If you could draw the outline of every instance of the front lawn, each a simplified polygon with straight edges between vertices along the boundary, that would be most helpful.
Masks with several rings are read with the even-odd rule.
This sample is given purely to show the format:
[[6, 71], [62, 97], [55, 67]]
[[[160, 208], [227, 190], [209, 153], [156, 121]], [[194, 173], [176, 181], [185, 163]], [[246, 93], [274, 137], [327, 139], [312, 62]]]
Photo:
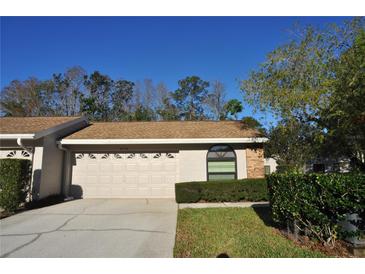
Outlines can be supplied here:
[[270, 226], [270, 213], [268, 208], [207, 208], [205, 209], [183, 209], [179, 210], [178, 215], [176, 238], [174, 250], [174, 257], [214, 257], [221, 256], [254, 258], [261, 257], [300, 257], [327, 257], [319, 252], [297, 246], [291, 241], [284, 237], [274, 228]]

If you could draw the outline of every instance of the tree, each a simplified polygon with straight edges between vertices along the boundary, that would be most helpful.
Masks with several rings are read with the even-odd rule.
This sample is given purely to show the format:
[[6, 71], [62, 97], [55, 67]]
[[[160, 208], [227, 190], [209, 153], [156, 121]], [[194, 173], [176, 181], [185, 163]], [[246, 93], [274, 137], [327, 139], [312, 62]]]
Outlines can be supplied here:
[[266, 130], [265, 129], [259, 121], [254, 118], [250, 116], [246, 116], [241, 119], [242, 125], [243, 123], [243, 128], [248, 129], [248, 128], [252, 129], [256, 129], [257, 130], [261, 133], [265, 135], [266, 134]]
[[333, 90], [331, 95], [328, 99], [328, 103], [326, 107], [320, 110], [319, 115], [318, 123], [322, 128], [326, 130], [323, 153], [330, 151], [336, 152], [336, 156], [347, 155], [352, 159], [354, 165], [365, 172], [365, 75], [365, 30], [361, 30], [355, 38], [353, 45], [341, 55], [335, 64], [334, 72], [336, 77], [333, 86]]
[[[85, 85], [89, 92], [91, 98], [86, 100], [83, 96], [82, 105], [83, 110], [89, 109], [93, 109], [93, 113], [87, 113], [93, 115], [89, 118], [97, 120], [106, 121], [109, 119], [110, 111], [110, 103], [111, 91], [113, 82], [109, 76], [104, 75], [97, 71], [96, 71], [86, 78], [85, 76]], [[92, 106], [87, 104], [92, 103]]]
[[224, 105], [224, 109], [226, 114], [225, 117], [229, 115], [233, 116], [236, 121], [238, 118], [238, 113], [242, 112], [243, 109], [242, 104], [239, 100], [235, 99], [231, 99]]
[[176, 106], [172, 103], [170, 97], [167, 96], [163, 98], [163, 102], [162, 103], [156, 110], [156, 112], [159, 116], [161, 120], [179, 120], [179, 111]]
[[257, 109], [267, 110], [271, 110], [279, 116], [284, 118], [289, 117], [295, 117], [299, 119], [314, 119], [318, 113], [319, 108], [328, 104], [328, 99], [332, 92], [335, 79], [335, 75], [333, 69], [337, 59], [340, 54], [350, 48], [355, 38], [364, 27], [364, 20], [361, 18], [346, 23], [343, 27], [333, 25], [325, 29], [315, 29], [311, 27], [296, 31], [297, 36], [293, 38], [290, 42], [276, 49], [267, 55], [267, 60], [261, 65], [259, 70], [251, 72], [249, 78], [241, 82], [241, 88], [245, 100]]
[[209, 107], [211, 112], [212, 112], [212, 118], [215, 120], [222, 120], [226, 119], [226, 113], [224, 107], [226, 103], [225, 97], [226, 95], [224, 84], [219, 81], [213, 81], [212, 85], [211, 83], [212, 89], [210, 93], [209, 93], [205, 102], [208, 106]]
[[294, 120], [302, 124], [302, 127], [314, 127], [318, 130], [316, 140], [322, 146], [321, 153], [341, 154], [350, 158], [355, 158], [364, 165], [364, 131], [360, 121], [363, 117], [364, 101], [364, 69], [363, 56], [364, 52], [362, 44], [365, 25], [364, 18], [357, 18], [340, 26], [332, 25], [322, 29], [316, 29], [310, 26], [301, 31], [296, 31], [296, 36], [288, 43], [269, 53], [266, 60], [257, 71], [251, 72], [249, 78], [243, 81], [241, 87], [245, 101], [250, 104], [257, 110], [269, 110], [276, 114], [278, 118], [286, 120]]
[[80, 97], [83, 93], [84, 85], [84, 79], [86, 75], [86, 71], [78, 65], [74, 67], [70, 68], [64, 73], [54, 74], [53, 75], [51, 82], [50, 82], [54, 89], [54, 93], [57, 98], [56, 100], [55, 111], [58, 115], [71, 116], [80, 115]]
[[197, 76], [191, 76], [178, 81], [179, 88], [174, 92], [172, 93], [172, 97], [175, 102], [177, 107], [179, 110], [179, 116], [186, 120], [201, 120], [205, 118], [204, 107], [204, 100], [206, 99], [208, 92], [209, 82], [203, 80]]
[[32, 77], [24, 81], [14, 80], [7, 86], [2, 90], [1, 95], [1, 110], [5, 116], [46, 116], [54, 114], [53, 106], [54, 104], [54, 100], [51, 88], [48, 81], [41, 81], [34, 77]]
[[133, 97], [133, 93], [134, 83], [130, 81], [124, 80], [117, 80], [113, 85], [112, 100], [111, 119], [114, 120], [128, 120], [129, 110], [130, 112], [129, 104], [131, 101]]
[[138, 105], [135, 110], [131, 117], [131, 120], [140, 121], [148, 121], [155, 120], [155, 114], [153, 110], [152, 109], [142, 105]]
[[265, 145], [265, 157], [271, 157], [275, 159], [279, 165], [288, 167], [291, 169], [302, 169], [304, 165], [316, 155], [316, 144], [315, 140], [316, 136], [316, 129], [308, 124], [303, 124], [295, 120], [282, 120], [277, 126], [270, 129], [268, 135], [269, 140]]

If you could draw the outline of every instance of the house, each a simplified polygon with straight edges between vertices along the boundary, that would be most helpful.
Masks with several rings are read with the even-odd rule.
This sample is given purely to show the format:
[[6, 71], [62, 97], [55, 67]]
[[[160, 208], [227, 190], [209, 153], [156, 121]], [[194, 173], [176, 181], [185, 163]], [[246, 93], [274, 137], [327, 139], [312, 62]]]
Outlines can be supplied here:
[[[351, 162], [349, 158], [345, 157], [326, 157], [328, 158], [321, 157], [317, 157], [307, 162], [303, 167], [303, 171], [306, 173], [346, 173], [351, 171]], [[277, 162], [274, 158], [264, 158], [264, 165], [265, 175], [268, 175], [272, 173], [277, 171], [278, 167], [280, 168]]]
[[227, 179], [259, 178], [264, 176], [263, 144], [266, 140], [257, 130], [243, 129], [239, 121], [171, 121], [149, 122], [88, 122], [82, 117], [33, 117], [31, 118], [1, 118], [0, 122], [1, 158], [17, 157], [27, 153], [33, 160], [33, 198], [37, 199], [61, 193], [67, 196], [90, 198], [174, 198], [174, 185], [179, 182]]
[[264, 161], [264, 171], [265, 175], [269, 175], [274, 172], [276, 172], [277, 166], [278, 166], [277, 161], [273, 158], [265, 158]]

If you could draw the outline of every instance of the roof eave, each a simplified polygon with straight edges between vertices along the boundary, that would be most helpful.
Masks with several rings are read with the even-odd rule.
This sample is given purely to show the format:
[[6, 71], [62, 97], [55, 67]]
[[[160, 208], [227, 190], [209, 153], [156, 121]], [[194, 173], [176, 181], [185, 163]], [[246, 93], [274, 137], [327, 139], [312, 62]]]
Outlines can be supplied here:
[[192, 138], [170, 139], [63, 139], [59, 142], [64, 145], [120, 145], [143, 144], [198, 144], [231, 143], [264, 143], [268, 141], [268, 139], [263, 137], [248, 137], [244, 138]]
[[38, 139], [48, 135], [50, 135], [66, 128], [82, 122], [83, 122], [87, 123], [87, 119], [83, 116], [78, 118], [77, 118], [67, 122], [62, 123], [52, 127], [50, 127], [44, 130], [33, 133], [20, 133], [4, 134], [0, 134], [0, 139], [19, 139], [17, 138], [26, 139]]
[[34, 133], [30, 133], [32, 134], [0, 134], [0, 139], [6, 139], [15, 140], [20, 138], [22, 139], [26, 139], [31, 140], [36, 139]]
[[51, 127], [39, 132], [35, 133], [35, 139], [37, 139], [45, 136], [50, 135], [66, 128], [82, 122], [84, 122], [88, 123], [88, 122], [85, 116], [81, 116], [81, 117], [75, 119], [61, 124], [56, 125], [58, 126]]

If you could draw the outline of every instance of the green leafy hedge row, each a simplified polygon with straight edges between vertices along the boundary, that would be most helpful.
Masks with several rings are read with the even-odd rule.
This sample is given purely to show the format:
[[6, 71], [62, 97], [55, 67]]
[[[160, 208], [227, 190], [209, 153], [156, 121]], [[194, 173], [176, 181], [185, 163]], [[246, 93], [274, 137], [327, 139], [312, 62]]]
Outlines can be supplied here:
[[29, 188], [30, 180], [30, 169], [31, 161], [23, 159], [0, 159], [0, 206], [8, 212], [12, 212], [16, 210], [22, 202], [25, 202], [26, 196]]
[[291, 224], [295, 224], [296, 228], [310, 236], [328, 244], [333, 244], [336, 239], [340, 237], [343, 232], [339, 223], [345, 219], [347, 214], [359, 214], [360, 217], [364, 217], [365, 207], [365, 174], [305, 174], [291, 173], [277, 174], [275, 173], [268, 176], [269, 199], [271, 204], [274, 222], [275, 221], [284, 225]]
[[242, 180], [229, 180], [202, 182], [193, 182], [179, 183], [175, 184], [176, 201], [179, 203], [192, 203], [200, 201], [215, 202], [225, 202], [248, 201], [267, 201], [268, 197], [267, 185], [265, 179], [244, 179]]

